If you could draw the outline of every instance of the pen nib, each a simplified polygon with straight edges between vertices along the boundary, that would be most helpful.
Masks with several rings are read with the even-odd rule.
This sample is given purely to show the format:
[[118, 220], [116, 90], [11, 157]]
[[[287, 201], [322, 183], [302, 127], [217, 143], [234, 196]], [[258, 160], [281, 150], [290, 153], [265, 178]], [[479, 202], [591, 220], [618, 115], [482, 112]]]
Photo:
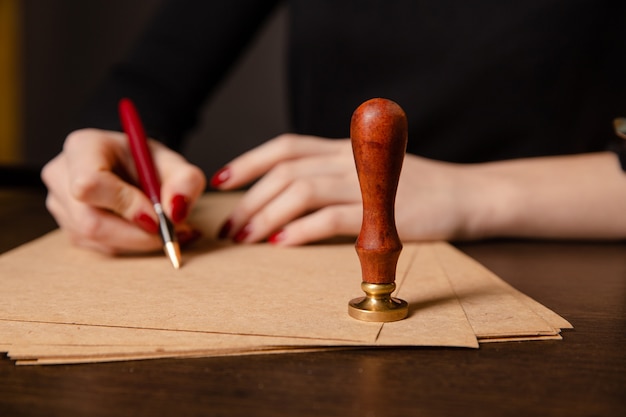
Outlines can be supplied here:
[[179, 246], [177, 242], [167, 242], [164, 247], [166, 255], [167, 255], [175, 269], [179, 269], [181, 265], [181, 255]]

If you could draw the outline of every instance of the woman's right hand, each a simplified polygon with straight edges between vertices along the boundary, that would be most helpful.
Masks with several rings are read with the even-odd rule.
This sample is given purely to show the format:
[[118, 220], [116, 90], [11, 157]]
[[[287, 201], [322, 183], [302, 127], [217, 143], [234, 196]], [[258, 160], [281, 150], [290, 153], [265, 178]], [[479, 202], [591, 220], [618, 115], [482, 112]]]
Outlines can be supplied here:
[[[82, 129], [73, 132], [66, 139], [62, 152], [44, 166], [41, 177], [48, 189], [46, 206], [61, 228], [65, 230], [74, 244], [109, 254], [119, 254], [154, 251], [163, 247], [158, 233], [157, 218], [150, 200], [137, 185], [137, 176], [125, 133], [92, 129]], [[161, 198], [165, 212], [174, 223], [179, 240], [183, 244], [198, 237], [198, 232], [185, 222], [190, 209], [205, 189], [206, 181], [201, 169], [187, 162], [181, 155], [150, 139], [149, 144], [161, 181]]]

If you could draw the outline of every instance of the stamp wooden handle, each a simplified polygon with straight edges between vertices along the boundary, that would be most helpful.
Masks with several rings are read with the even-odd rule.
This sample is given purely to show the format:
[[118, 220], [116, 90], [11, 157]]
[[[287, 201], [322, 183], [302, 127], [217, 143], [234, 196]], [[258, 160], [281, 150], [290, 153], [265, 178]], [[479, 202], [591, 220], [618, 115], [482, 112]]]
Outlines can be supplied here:
[[376, 98], [365, 102], [358, 107], [352, 116], [350, 130], [354, 157], [362, 195], [363, 207], [363, 216], [361, 229], [356, 244], [356, 249], [361, 265], [363, 282], [374, 284], [389, 284], [395, 281], [396, 266], [402, 247], [395, 225], [395, 200], [398, 183], [407, 144], [407, 118], [401, 107], [391, 100]]

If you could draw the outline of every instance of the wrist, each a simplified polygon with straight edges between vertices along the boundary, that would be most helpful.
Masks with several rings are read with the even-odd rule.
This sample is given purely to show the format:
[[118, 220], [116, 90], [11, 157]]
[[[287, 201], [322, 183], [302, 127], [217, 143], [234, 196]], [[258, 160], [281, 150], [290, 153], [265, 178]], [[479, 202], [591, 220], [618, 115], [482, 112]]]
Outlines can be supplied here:
[[498, 163], [482, 163], [467, 166], [464, 174], [462, 184], [465, 204], [463, 216], [464, 220], [460, 238], [472, 240], [506, 236], [514, 223], [523, 198], [523, 192], [510, 177], [498, 169]]

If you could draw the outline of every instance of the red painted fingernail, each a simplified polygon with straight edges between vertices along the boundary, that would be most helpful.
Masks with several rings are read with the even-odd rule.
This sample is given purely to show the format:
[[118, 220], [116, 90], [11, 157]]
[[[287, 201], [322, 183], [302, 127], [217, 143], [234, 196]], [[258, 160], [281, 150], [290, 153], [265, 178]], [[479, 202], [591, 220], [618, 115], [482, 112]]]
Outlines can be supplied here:
[[285, 231], [282, 229], [272, 234], [268, 237], [268, 242], [274, 244], [276, 244], [284, 240], [285, 236]]
[[233, 242], [240, 243], [248, 237], [251, 231], [251, 226], [250, 224], [246, 224], [243, 228], [238, 231], [233, 238]]
[[172, 209], [171, 220], [175, 223], [179, 223], [183, 221], [187, 217], [189, 208], [189, 203], [187, 198], [182, 195], [178, 194], [173, 197], [171, 201]]
[[202, 236], [202, 232], [196, 229], [192, 229], [190, 230], [176, 231], [177, 238], [180, 245], [183, 246], [187, 245], [197, 240]]
[[152, 217], [145, 213], [140, 213], [134, 217], [133, 221], [144, 230], [149, 233], [153, 234], [157, 234], [159, 230], [158, 223]]
[[210, 181], [210, 183], [211, 187], [216, 188], [218, 187], [230, 178], [231, 174], [230, 168], [228, 167], [223, 167], [214, 174]]
[[227, 238], [231, 230], [233, 225], [232, 220], [228, 219], [224, 222], [218, 233], [218, 237], [219, 239], [223, 239]]

